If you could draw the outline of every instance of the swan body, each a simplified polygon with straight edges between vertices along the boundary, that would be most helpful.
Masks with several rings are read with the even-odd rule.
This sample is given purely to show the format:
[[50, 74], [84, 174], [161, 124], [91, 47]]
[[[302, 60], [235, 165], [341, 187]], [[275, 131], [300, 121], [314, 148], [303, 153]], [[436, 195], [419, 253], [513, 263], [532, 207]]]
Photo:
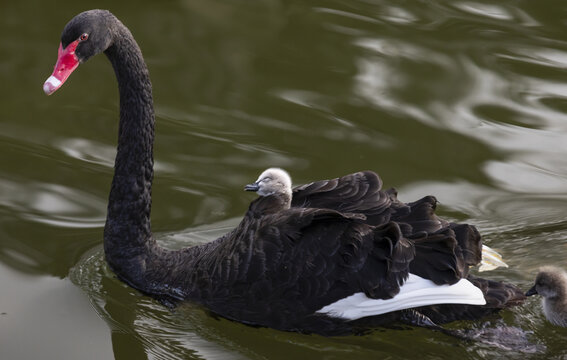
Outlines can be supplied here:
[[551, 266], [546, 266], [541, 268], [536, 277], [534, 286], [525, 294], [529, 296], [538, 294], [542, 296], [542, 302], [544, 314], [548, 321], [555, 325], [567, 327], [567, 274], [562, 269]]
[[191, 301], [199, 303], [221, 316], [244, 323], [290, 331], [313, 332], [329, 335], [350, 333], [367, 320], [375, 324], [407, 318], [405, 310], [436, 323], [477, 318], [523, 301], [524, 294], [513, 285], [477, 278], [469, 274], [469, 268], [480, 263], [482, 245], [479, 234], [473, 226], [448, 222], [434, 215], [436, 200], [432, 195], [408, 204], [398, 201], [395, 190], [381, 190], [382, 182], [374, 172], [364, 171], [329, 180], [323, 180], [291, 188], [291, 179], [279, 170], [270, 169], [246, 188], [262, 195], [251, 203], [239, 225], [229, 233], [210, 243], [174, 251], [160, 247], [152, 235], [150, 223], [151, 191], [153, 168], [154, 113], [151, 82], [141, 51], [129, 30], [110, 11], [91, 10], [76, 15], [64, 28], [55, 69], [44, 85], [44, 92], [51, 94], [60, 88], [77, 66], [96, 54], [105, 53], [114, 68], [120, 94], [120, 118], [115, 171], [110, 191], [104, 235], [104, 250], [108, 265], [121, 280], [142, 292], [166, 302]]

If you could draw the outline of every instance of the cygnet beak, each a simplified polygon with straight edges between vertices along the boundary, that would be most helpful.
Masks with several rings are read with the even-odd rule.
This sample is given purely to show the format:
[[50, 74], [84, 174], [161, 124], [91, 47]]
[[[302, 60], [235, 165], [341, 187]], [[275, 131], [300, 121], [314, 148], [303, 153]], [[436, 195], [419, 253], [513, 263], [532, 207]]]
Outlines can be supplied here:
[[525, 296], [530, 296], [538, 294], [537, 289], [536, 291], [536, 286], [534, 285], [533, 287], [528, 290], [525, 294]]
[[244, 189], [246, 191], [251, 191], [256, 192], [258, 191], [260, 187], [258, 183], [253, 183], [245, 186]]

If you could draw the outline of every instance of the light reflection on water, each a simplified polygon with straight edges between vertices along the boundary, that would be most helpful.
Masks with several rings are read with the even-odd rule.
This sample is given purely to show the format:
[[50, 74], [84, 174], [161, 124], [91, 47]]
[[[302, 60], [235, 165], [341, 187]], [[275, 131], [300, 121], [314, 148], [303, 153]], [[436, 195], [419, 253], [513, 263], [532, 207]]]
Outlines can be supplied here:
[[0, 180], [0, 202], [5, 209], [15, 212], [20, 218], [54, 226], [65, 228], [100, 228], [104, 224], [106, 213], [106, 202], [99, 198], [79, 190], [53, 184], [19, 182], [4, 180]]

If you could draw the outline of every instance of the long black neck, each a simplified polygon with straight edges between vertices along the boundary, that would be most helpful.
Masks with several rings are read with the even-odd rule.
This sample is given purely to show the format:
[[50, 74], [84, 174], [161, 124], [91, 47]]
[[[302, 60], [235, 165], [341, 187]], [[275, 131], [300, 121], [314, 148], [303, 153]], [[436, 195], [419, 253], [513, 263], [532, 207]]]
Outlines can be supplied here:
[[113, 66], [119, 86], [120, 102], [120, 116], [117, 155], [115, 161], [115, 171], [109, 198], [107, 218], [104, 233], [104, 245], [107, 262], [117, 275], [136, 287], [140, 287], [146, 270], [147, 258], [156, 246], [152, 236], [150, 223], [151, 201], [151, 190], [153, 175], [153, 148], [155, 116], [153, 107], [152, 88], [147, 67], [137, 44], [128, 29], [119, 23], [114, 42], [105, 52]]

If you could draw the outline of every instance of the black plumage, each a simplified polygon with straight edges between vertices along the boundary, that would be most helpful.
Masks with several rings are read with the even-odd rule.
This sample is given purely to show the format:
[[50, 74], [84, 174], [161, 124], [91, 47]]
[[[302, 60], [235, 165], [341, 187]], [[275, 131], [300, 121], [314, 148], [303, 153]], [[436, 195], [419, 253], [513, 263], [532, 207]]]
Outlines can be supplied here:
[[[387, 299], [395, 296], [411, 272], [441, 284], [452, 284], [468, 276], [469, 267], [480, 262], [481, 238], [473, 226], [448, 223], [434, 215], [436, 200], [430, 196], [406, 205], [397, 199], [395, 190], [381, 191], [382, 182], [374, 172], [365, 171], [330, 180], [319, 181], [295, 188], [290, 208], [283, 207], [277, 195], [261, 197], [252, 202], [242, 221], [233, 231], [208, 244], [174, 251], [161, 248], [152, 236], [150, 224], [151, 188], [153, 171], [154, 109], [149, 75], [140, 50], [128, 29], [108, 11], [92, 10], [77, 15], [65, 28], [62, 35], [62, 48], [88, 33], [88, 40], [77, 41], [76, 57], [80, 63], [103, 50], [113, 65], [119, 86], [120, 98], [120, 121], [117, 153], [104, 234], [104, 248], [108, 264], [118, 277], [136, 289], [162, 300], [172, 302], [188, 300], [200, 303], [219, 315], [244, 323], [292, 331], [340, 334], [352, 331], [365, 321], [351, 322], [318, 313], [322, 307], [361, 291], [371, 298]], [[470, 278], [480, 285], [488, 304], [484, 306], [450, 305], [450, 314], [439, 310], [443, 305], [416, 309], [436, 322], [480, 316], [522, 300], [524, 295], [511, 285]], [[382, 315], [373, 319], [372, 324], [405, 318], [402, 312]], [[47, 93], [57, 90], [50, 85]]]

